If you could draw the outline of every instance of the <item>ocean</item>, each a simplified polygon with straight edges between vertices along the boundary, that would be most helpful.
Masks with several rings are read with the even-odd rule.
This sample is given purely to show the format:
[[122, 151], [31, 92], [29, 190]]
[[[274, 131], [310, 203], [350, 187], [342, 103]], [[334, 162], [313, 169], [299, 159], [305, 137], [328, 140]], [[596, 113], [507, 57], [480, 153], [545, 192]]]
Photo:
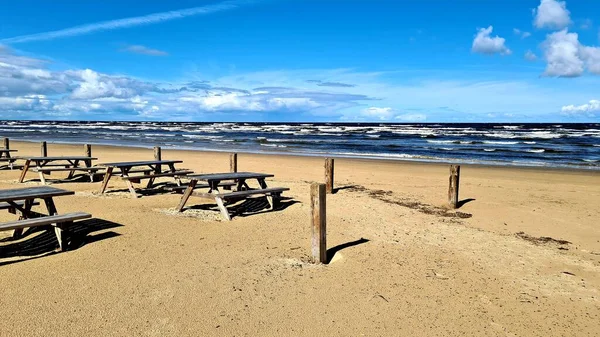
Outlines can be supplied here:
[[600, 170], [600, 124], [399, 124], [365, 123], [208, 123], [174, 122], [80, 122], [46, 121], [0, 121], [0, 136], [23, 141], [45, 141], [61, 143], [82, 143], [144, 147], [161, 146], [165, 148], [215, 151], [288, 154], [418, 161], [497, 165], [575, 168]]

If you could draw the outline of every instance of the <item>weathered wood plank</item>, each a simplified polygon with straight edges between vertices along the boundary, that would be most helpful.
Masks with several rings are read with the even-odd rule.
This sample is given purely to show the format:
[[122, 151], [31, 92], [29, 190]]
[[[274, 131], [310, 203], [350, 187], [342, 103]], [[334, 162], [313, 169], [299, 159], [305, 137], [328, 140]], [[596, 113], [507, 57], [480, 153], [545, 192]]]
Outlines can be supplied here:
[[325, 184], [318, 184], [316, 183], [311, 185], [310, 193], [311, 203], [311, 231], [312, 235], [311, 240], [311, 250], [313, 259], [315, 263], [327, 263], [326, 238], [326, 188]]
[[127, 162], [123, 162], [103, 163], [97, 164], [97, 166], [121, 168], [152, 165], [164, 165], [182, 163], [184, 162], [180, 160], [159, 160], [161, 161], [154, 160], [150, 160], [148, 161], [141, 161]]
[[333, 193], [334, 185], [334, 159], [330, 158], [326, 158], [325, 161], [325, 176], [326, 192], [330, 194]]
[[91, 157], [92, 155], [92, 149], [90, 144], [84, 144], [84, 156], [87, 157]]
[[4, 139], [3, 137], [3, 147], [5, 150], [9, 150], [10, 148], [10, 142], [9, 138], [5, 137]]
[[455, 209], [458, 207], [459, 197], [460, 170], [460, 165], [451, 165], [450, 168], [449, 184], [448, 197], [448, 201], [451, 208]]
[[21, 220], [3, 223], [0, 224], [0, 230], [10, 230], [14, 229], [32, 227], [48, 225], [87, 219], [92, 218], [91, 214], [86, 213], [82, 212], [76, 212], [59, 215], [54, 215], [35, 218]]
[[44, 141], [40, 143], [41, 147], [41, 157], [46, 157], [47, 155], [47, 143], [48, 142]]
[[203, 174], [191, 175], [189, 177], [190, 179], [205, 180], [217, 181], [228, 180], [247, 179], [262, 178], [274, 177], [273, 174], [260, 173], [246, 172], [232, 172], [228, 173]]
[[230, 156], [230, 172], [234, 173], [237, 172], [237, 157], [238, 157], [237, 153], [231, 153]]
[[61, 196], [68, 195], [73, 195], [75, 192], [47, 186], [39, 186], [37, 187], [32, 187], [16, 189], [12, 189], [0, 190], [0, 202], [19, 200], [31, 199], [40, 198]]
[[132, 176], [128, 176], [122, 177], [122, 179], [127, 180], [134, 180], [151, 179], [161, 177], [171, 177], [188, 175], [192, 173], [193, 173], [193, 171], [187, 170], [179, 170], [181, 171], [170, 172], [166, 172], [155, 174], [149, 174]]

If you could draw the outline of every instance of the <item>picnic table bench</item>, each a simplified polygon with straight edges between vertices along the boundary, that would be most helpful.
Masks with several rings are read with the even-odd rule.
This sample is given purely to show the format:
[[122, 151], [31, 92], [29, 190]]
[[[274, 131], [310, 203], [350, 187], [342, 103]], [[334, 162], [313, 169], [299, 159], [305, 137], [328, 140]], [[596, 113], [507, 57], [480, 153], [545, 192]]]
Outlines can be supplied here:
[[[18, 158], [25, 160], [19, 180], [21, 184], [24, 180], [26, 175], [33, 163], [35, 165], [31, 170], [38, 173], [42, 183], [46, 185], [46, 175], [49, 175], [53, 172], [69, 172], [67, 179], [72, 178], [77, 171], [81, 172], [88, 175], [93, 183], [95, 175], [99, 174], [100, 167], [92, 167], [92, 161], [97, 159], [97, 158], [85, 156], [48, 156], [44, 157], [24, 157]], [[84, 166], [79, 166], [82, 161]]]
[[[254, 195], [262, 195], [266, 196], [271, 209], [274, 209], [280, 198], [282, 192], [290, 190], [289, 188], [281, 187], [267, 187], [266, 178], [275, 176], [272, 174], [247, 172], [235, 172], [231, 173], [202, 174], [194, 175], [189, 175], [188, 178], [190, 180], [177, 208], [178, 212], [182, 212], [190, 196], [193, 196], [215, 200], [216, 203], [224, 218], [229, 221], [231, 218], [229, 212], [225, 206], [224, 201], [239, 199], [245, 199]], [[235, 191], [223, 193], [218, 189], [223, 181], [234, 181]], [[198, 181], [206, 181], [209, 191], [207, 192], [196, 192]], [[255, 179], [258, 182], [259, 188], [250, 188], [246, 181]]]
[[[74, 221], [91, 218], [90, 214], [82, 212], [78, 212], [63, 214], [58, 214], [53, 198], [61, 196], [73, 195], [74, 192], [46, 186], [15, 189], [0, 190], [0, 210], [6, 209], [13, 214], [20, 213], [19, 219], [15, 221], [0, 223], [0, 231], [14, 230], [13, 235], [15, 239], [20, 237], [24, 228], [52, 225], [59, 244], [59, 248], [62, 252], [66, 247], [63, 237], [64, 232], [68, 231], [70, 226]], [[39, 205], [38, 199], [43, 201], [49, 214], [40, 216], [40, 214], [32, 211], [32, 206]]]
[[[98, 166], [106, 168], [103, 182], [99, 193], [105, 193], [111, 178], [116, 175], [126, 182], [128, 188], [133, 198], [139, 198], [133, 183], [141, 183], [142, 180], [148, 180], [146, 188], [152, 188], [156, 178], [167, 177], [173, 177], [179, 187], [181, 184], [181, 177], [191, 174], [194, 171], [186, 170], [179, 170], [175, 168], [175, 164], [184, 162], [180, 160], [150, 160], [146, 161], [120, 162], [99, 164]], [[167, 170], [163, 171], [161, 166], [168, 166]], [[131, 175], [131, 173], [144, 173], [140, 174]]]

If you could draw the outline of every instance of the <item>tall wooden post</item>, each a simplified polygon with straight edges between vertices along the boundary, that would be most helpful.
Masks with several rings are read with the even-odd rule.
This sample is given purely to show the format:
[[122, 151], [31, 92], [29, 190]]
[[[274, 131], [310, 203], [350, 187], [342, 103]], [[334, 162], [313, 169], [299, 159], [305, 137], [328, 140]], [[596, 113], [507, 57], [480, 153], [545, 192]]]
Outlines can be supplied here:
[[[158, 161], [161, 161], [162, 159], [161, 147], [159, 146], [155, 146], [154, 149], [154, 159]], [[156, 173], [161, 173], [162, 171], [161, 165], [156, 165], [155, 172]]]
[[4, 137], [3, 142], [4, 149], [9, 150], [10, 148], [10, 143], [9, 138], [5, 138]]
[[326, 192], [330, 194], [333, 193], [334, 185], [334, 159], [330, 158], [326, 158], [325, 161], [325, 176]]
[[450, 168], [449, 186], [448, 195], [448, 199], [450, 207], [454, 209], [458, 208], [459, 196], [459, 192], [460, 170], [460, 165], [451, 165]]
[[92, 156], [91, 145], [89, 144], [84, 144], [84, 156], [89, 157], [91, 157]]
[[230, 172], [237, 172], [237, 153], [231, 153], [230, 156]]
[[47, 143], [48, 142], [44, 141], [42, 142], [41, 143], [41, 156], [43, 157], [47, 157]]
[[311, 244], [312, 256], [315, 263], [327, 263], [326, 234], [326, 197], [325, 184], [315, 183], [311, 185], [311, 221], [312, 235]]

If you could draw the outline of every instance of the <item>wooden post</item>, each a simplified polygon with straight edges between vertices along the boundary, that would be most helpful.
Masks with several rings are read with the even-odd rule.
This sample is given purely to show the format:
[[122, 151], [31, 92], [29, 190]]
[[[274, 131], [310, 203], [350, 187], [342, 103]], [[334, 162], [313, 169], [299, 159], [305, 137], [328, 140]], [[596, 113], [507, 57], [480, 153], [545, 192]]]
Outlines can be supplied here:
[[3, 142], [4, 149], [8, 150], [10, 149], [10, 145], [9, 138], [5, 138], [4, 137]]
[[[158, 161], [162, 160], [161, 146], [155, 146], [154, 149], [154, 159]], [[161, 173], [162, 171], [161, 165], [156, 165], [155, 172], [156, 173]]]
[[326, 234], [326, 197], [325, 184], [312, 183], [311, 188], [311, 204], [312, 238], [311, 242], [312, 256], [315, 263], [327, 263]]
[[47, 157], [47, 143], [48, 142], [44, 141], [42, 142], [41, 143], [41, 156], [43, 157]]
[[84, 144], [84, 156], [89, 157], [91, 157], [92, 156], [91, 145], [89, 144]]
[[449, 186], [448, 195], [448, 199], [450, 207], [454, 209], [458, 208], [459, 196], [459, 191], [460, 169], [460, 165], [451, 165], [450, 168]]
[[334, 183], [334, 159], [330, 158], [326, 158], [325, 161], [325, 176], [326, 192], [330, 194], [333, 193]]
[[237, 172], [237, 153], [231, 153], [230, 156], [230, 172]]

